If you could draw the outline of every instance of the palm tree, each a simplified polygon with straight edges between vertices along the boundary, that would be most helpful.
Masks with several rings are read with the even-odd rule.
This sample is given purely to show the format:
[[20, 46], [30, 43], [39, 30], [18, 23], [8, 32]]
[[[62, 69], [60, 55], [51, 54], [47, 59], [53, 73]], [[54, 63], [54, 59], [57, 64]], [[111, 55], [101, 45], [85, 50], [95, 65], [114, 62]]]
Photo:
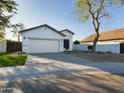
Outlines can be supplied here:
[[17, 5], [14, 0], [0, 0], [0, 38], [3, 38], [5, 34], [5, 28], [8, 27], [9, 23], [10, 25], [10, 19], [13, 15], [14, 14], [15, 14], [17, 9], [16, 8]]
[[10, 13], [14, 11], [15, 9], [16, 11], [16, 7], [17, 3], [16, 5], [15, 0], [0, 0], [0, 9], [4, 9], [1, 11], [6, 11]]

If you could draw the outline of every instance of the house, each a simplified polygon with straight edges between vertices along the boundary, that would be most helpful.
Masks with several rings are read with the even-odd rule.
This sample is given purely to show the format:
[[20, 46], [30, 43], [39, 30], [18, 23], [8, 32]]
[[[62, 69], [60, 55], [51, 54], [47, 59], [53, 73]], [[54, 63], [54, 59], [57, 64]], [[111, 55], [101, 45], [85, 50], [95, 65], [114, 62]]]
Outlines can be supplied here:
[[31, 28], [21, 31], [22, 35], [22, 51], [26, 53], [49, 53], [56, 52], [71, 51], [73, 50], [73, 37], [74, 33], [67, 29], [60, 31], [57, 30], [46, 24], [43, 25], [42, 25], [35, 27]]
[[[99, 47], [100, 45], [101, 48], [96, 48], [100, 51], [108, 51], [116, 53], [124, 53], [124, 28], [120, 28], [122, 29], [116, 29], [111, 31], [105, 32], [101, 32], [100, 35], [97, 45]], [[81, 41], [82, 44], [89, 45], [87, 44], [92, 45], [96, 35], [94, 34], [91, 35], [87, 37], [82, 40]]]

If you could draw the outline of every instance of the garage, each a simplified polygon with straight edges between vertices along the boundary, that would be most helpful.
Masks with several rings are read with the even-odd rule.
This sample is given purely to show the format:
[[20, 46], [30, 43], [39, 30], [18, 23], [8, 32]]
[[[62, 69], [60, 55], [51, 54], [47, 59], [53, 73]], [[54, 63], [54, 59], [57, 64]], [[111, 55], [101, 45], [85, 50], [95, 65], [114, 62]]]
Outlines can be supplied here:
[[59, 52], [60, 48], [59, 50], [59, 40], [55, 40], [43, 39], [29, 39], [29, 47], [30, 53], [46, 53]]

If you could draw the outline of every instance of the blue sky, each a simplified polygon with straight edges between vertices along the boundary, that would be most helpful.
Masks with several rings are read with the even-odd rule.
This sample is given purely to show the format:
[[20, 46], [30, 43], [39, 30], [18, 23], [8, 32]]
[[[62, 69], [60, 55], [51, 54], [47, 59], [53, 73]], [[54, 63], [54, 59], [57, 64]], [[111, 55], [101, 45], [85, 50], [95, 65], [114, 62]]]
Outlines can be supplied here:
[[[19, 3], [17, 14], [12, 19], [13, 23], [20, 23], [20, 22], [24, 24], [26, 28], [28, 28], [33, 27], [38, 25], [47, 24], [53, 27], [58, 30], [62, 30], [66, 28], [69, 29], [75, 33], [74, 39], [76, 39], [80, 40], [93, 33], [94, 33], [93, 27], [91, 22], [87, 22], [83, 23], [79, 22], [77, 16], [74, 12], [76, 8], [74, 4], [74, 0], [17, 0], [18, 5]], [[111, 11], [112, 16], [111, 20], [103, 20], [101, 24], [101, 28], [100, 31], [106, 31], [118, 28], [123, 28], [124, 26], [124, 11], [123, 13], [124, 7], [120, 7], [122, 8], [112, 8]]]

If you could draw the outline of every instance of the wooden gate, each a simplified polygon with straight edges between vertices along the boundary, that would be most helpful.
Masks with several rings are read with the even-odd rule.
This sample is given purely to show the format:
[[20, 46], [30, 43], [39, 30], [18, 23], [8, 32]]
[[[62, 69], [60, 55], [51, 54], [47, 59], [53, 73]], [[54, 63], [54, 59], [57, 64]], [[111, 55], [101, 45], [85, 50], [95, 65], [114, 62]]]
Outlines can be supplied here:
[[7, 41], [7, 52], [13, 52], [22, 51], [22, 43], [21, 42], [17, 42]]

